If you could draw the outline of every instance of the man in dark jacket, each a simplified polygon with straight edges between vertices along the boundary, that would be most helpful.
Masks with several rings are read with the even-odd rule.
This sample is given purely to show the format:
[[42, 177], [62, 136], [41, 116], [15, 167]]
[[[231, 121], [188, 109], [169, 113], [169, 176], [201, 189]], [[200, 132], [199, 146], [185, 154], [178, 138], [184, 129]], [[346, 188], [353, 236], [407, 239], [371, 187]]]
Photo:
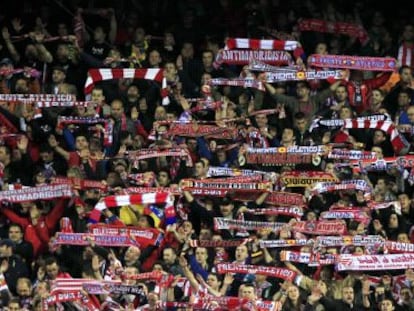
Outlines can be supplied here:
[[0, 258], [1, 262], [0, 269], [0, 273], [3, 273], [7, 284], [11, 293], [16, 296], [16, 288], [17, 280], [22, 277], [29, 277], [29, 272], [27, 268], [26, 263], [17, 255], [13, 254], [14, 242], [9, 239], [4, 239], [0, 241]]
[[338, 300], [334, 300], [325, 296], [326, 293], [321, 292], [319, 293], [312, 292], [308, 299], [308, 302], [305, 308], [305, 311], [314, 311], [318, 301], [324, 306], [325, 310], [346, 311], [359, 311], [370, 310], [370, 303], [368, 295], [363, 295], [362, 305], [357, 304], [355, 298], [354, 291], [353, 287], [349, 286], [345, 286], [342, 290], [342, 299]]

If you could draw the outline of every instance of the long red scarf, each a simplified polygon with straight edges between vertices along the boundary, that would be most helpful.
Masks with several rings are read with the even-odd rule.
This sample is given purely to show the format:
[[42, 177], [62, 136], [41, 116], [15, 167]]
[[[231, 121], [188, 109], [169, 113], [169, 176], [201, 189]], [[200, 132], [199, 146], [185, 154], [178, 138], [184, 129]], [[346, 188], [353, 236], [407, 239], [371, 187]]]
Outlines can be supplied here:
[[367, 43], [369, 39], [368, 34], [363, 26], [355, 23], [339, 22], [333, 22], [324, 20], [316, 19], [301, 19], [298, 24], [299, 30], [302, 31], [311, 31], [327, 33], [333, 33], [338, 34], [347, 35], [351, 37], [358, 38], [362, 45]]

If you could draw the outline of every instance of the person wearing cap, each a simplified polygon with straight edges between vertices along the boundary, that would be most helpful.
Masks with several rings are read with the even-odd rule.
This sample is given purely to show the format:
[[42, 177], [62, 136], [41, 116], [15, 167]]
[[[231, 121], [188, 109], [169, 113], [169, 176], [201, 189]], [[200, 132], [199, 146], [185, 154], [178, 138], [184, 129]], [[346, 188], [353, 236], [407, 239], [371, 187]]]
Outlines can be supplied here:
[[2, 239], [0, 242], [0, 258], [1, 262], [0, 267], [0, 271], [4, 276], [9, 289], [13, 295], [16, 295], [16, 291], [17, 281], [20, 277], [29, 277], [29, 272], [25, 262], [18, 256], [14, 252], [15, 243], [9, 239]]

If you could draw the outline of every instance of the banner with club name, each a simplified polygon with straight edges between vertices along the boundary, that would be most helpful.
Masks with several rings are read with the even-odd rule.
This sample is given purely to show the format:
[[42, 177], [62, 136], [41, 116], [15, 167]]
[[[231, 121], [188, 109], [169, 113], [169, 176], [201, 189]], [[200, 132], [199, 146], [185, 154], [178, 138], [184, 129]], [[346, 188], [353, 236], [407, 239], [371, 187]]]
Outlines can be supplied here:
[[357, 235], [353, 236], [347, 235], [341, 236], [320, 236], [316, 237], [315, 243], [315, 247], [340, 247], [345, 245], [362, 246], [380, 246], [384, 243], [384, 238], [379, 235]]
[[247, 65], [253, 59], [264, 62], [269, 64], [276, 65], [280, 66], [285, 65], [292, 63], [292, 58], [289, 52], [284, 51], [270, 50], [258, 50], [238, 49], [233, 50], [222, 50], [218, 52], [215, 61], [221, 64], [223, 63], [235, 65]]
[[76, 101], [76, 97], [74, 95], [66, 94], [0, 94], [0, 101], [5, 101], [12, 102], [16, 101], [25, 102], [36, 102], [40, 101], [53, 102], [69, 102]]
[[358, 256], [346, 254], [341, 254], [338, 259], [337, 268], [338, 271], [349, 271], [390, 270], [399, 270], [411, 268], [414, 268], [414, 254], [410, 253], [406, 254], [398, 254], [376, 255], [366, 255]]
[[159, 245], [159, 244], [163, 238], [163, 235], [161, 231], [155, 228], [144, 228], [129, 226], [121, 227], [119, 226], [100, 223], [91, 224], [88, 228], [89, 232], [94, 235], [124, 236], [129, 236], [135, 239], [140, 245], [140, 247], [144, 248], [150, 245]]
[[289, 281], [293, 281], [297, 275], [295, 271], [285, 268], [274, 267], [266, 266], [260, 266], [244, 264], [229, 263], [216, 264], [217, 273], [220, 274], [230, 273], [245, 274], [251, 274], [264, 275], [272, 277], [278, 278]]
[[119, 247], [138, 246], [142, 245], [137, 241], [137, 238], [132, 236], [126, 235], [105, 235], [101, 234], [79, 233], [73, 233], [57, 232], [55, 240], [52, 242], [56, 245], [72, 245], [87, 246], [94, 242], [97, 246], [108, 247]]
[[51, 200], [61, 198], [69, 198], [73, 195], [71, 186], [67, 184], [62, 185], [47, 185], [35, 187], [31, 187], [13, 190], [0, 191], [0, 202], [5, 201], [13, 203], [17, 203], [24, 202], [40, 200]]
[[321, 67], [337, 68], [354, 70], [375, 71], [390, 71], [394, 72], [397, 68], [397, 62], [395, 58], [389, 57], [374, 57], [362, 56], [340, 55], [331, 55], [311, 54], [308, 59], [308, 66]]
[[251, 231], [255, 231], [261, 229], [266, 228], [270, 229], [274, 231], [278, 231], [282, 229], [287, 224], [285, 223], [270, 222], [254, 221], [245, 220], [231, 219], [227, 219], [223, 217], [214, 217], [214, 230], [234, 230], [241, 229]]
[[281, 174], [280, 180], [284, 187], [309, 187], [318, 182], [336, 182], [338, 181], [337, 177], [330, 173], [319, 171], [288, 171], [290, 172], [285, 172]]
[[345, 221], [339, 220], [332, 220], [334, 221], [326, 220], [319, 221], [302, 221], [294, 223], [291, 227], [293, 231], [313, 235], [344, 235], [347, 231], [347, 227]]

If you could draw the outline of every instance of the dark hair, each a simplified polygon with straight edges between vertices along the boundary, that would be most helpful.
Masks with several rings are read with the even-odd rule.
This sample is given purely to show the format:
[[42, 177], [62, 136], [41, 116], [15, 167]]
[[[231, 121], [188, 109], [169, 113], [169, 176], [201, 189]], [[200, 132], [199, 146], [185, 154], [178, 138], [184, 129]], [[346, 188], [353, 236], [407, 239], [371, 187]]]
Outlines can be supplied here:
[[40, 145], [39, 148], [39, 152], [41, 153], [45, 152], [49, 152], [47, 153], [53, 152], [53, 148], [47, 143], [44, 143]]
[[294, 119], [302, 119], [306, 118], [306, 116], [304, 112], [300, 111], [296, 112], [294, 115]]
[[19, 228], [22, 233], [23, 233], [23, 228], [20, 224], [16, 223], [11, 223], [9, 226], [9, 230], [11, 227], [15, 227]]
[[143, 217], [147, 219], [147, 221], [151, 228], [155, 228], [155, 222], [153, 218], [149, 215], [144, 214], [140, 216]]
[[299, 80], [296, 84], [296, 88], [298, 85], [302, 85], [308, 89], [312, 88], [311, 87], [309, 82], [304, 80], [300, 81]]
[[58, 261], [56, 257], [51, 256], [45, 259], [45, 266], [51, 265], [55, 263], [58, 265], [59, 265]]
[[10, 299], [8, 303], [8, 305], [12, 304], [13, 303], [18, 304], [21, 309], [22, 306], [19, 298], [16, 298], [14, 297]]
[[167, 173], [167, 174], [170, 180], [171, 178], [171, 176], [170, 171], [168, 167], [164, 167], [158, 170], [158, 174], [162, 172]]
[[398, 73], [401, 74], [402, 74], [403, 70], [406, 69], [410, 69], [411, 71], [411, 67], [407, 65], [403, 65], [399, 68]]

